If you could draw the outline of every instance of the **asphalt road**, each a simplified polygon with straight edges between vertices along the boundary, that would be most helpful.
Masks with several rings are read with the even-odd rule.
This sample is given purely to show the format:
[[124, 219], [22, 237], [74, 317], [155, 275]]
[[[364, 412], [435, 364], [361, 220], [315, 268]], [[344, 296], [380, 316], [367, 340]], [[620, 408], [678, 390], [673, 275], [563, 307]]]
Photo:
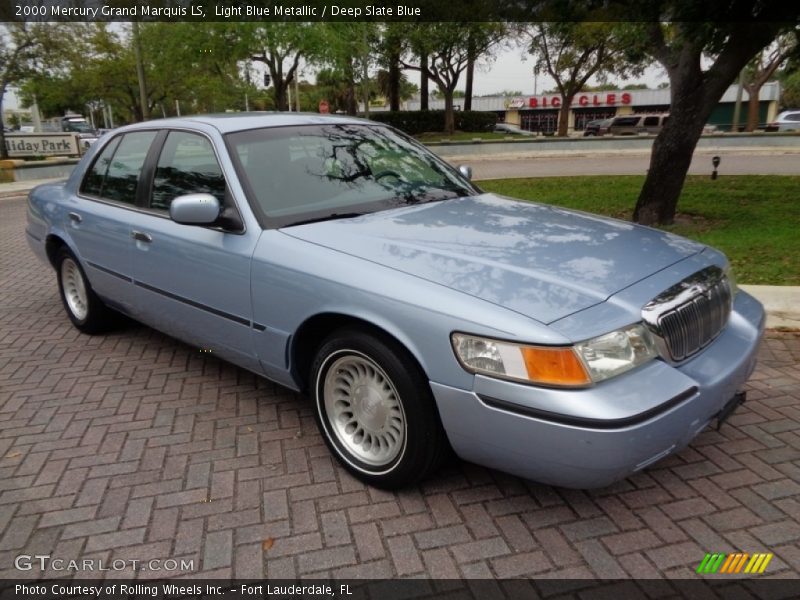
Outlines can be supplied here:
[[[631, 154], [571, 154], [562, 156], [526, 157], [513, 157], [487, 158], [463, 157], [456, 159], [448, 157], [448, 161], [455, 164], [468, 164], [472, 167], [475, 179], [594, 175], [630, 175], [645, 174], [649, 166], [650, 152]], [[800, 175], [800, 154], [795, 153], [777, 154], [755, 154], [718, 152], [721, 157], [719, 176], [732, 175]], [[711, 174], [711, 158], [714, 154], [710, 152], [699, 152], [694, 155], [689, 174]]]

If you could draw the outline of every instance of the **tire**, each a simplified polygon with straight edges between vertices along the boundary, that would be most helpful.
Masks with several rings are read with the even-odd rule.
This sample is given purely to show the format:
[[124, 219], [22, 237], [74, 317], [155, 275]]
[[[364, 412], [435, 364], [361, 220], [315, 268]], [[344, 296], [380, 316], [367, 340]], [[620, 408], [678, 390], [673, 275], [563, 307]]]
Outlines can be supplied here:
[[385, 337], [357, 329], [343, 329], [328, 337], [321, 345], [312, 364], [309, 387], [315, 406], [315, 417], [328, 447], [346, 469], [363, 482], [385, 489], [397, 489], [417, 482], [437, 469], [447, 455], [448, 445], [428, 382], [417, 363], [402, 346]]
[[93, 291], [84, 271], [76, 257], [69, 249], [63, 247], [58, 250], [56, 258], [56, 270], [60, 297], [69, 318], [73, 325], [82, 332], [89, 334], [94, 334], [106, 331], [112, 327], [115, 321], [115, 313], [102, 302]]

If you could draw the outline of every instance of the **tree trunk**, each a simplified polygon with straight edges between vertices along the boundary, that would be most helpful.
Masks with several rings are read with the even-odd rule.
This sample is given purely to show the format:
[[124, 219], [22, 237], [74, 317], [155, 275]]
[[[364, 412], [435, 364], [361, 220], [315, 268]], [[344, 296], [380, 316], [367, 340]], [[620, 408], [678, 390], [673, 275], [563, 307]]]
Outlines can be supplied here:
[[559, 137], [564, 137], [568, 136], [568, 128], [571, 102], [575, 95], [567, 97], [563, 95], [561, 99], [562, 104], [559, 110], [559, 115], [557, 135]]
[[429, 84], [428, 61], [427, 55], [423, 56], [420, 56], [420, 110], [426, 111], [429, 110]]
[[273, 78], [273, 84], [274, 88], [273, 93], [276, 105], [276, 110], [281, 111], [288, 111], [288, 105], [287, 90], [288, 84], [280, 78]]
[[0, 88], [0, 159], [8, 159], [8, 151], [6, 146], [5, 135], [5, 125], [3, 117], [3, 103], [6, 86], [5, 81]]
[[389, 59], [388, 79], [390, 111], [400, 111], [400, 89], [401, 73], [399, 63], [400, 58], [399, 54], [394, 49]]
[[464, 110], [472, 110], [473, 81], [474, 77], [475, 55], [474, 41], [470, 38], [469, 43], [467, 64], [466, 71]]
[[696, 145], [701, 135], [705, 123], [714, 106], [702, 106], [702, 98], [699, 93], [691, 94], [687, 93], [685, 97], [679, 98], [674, 95], [669, 119], [654, 141], [649, 169], [634, 211], [633, 220], [644, 225], [671, 224], [675, 216], [680, 195]]
[[753, 132], [758, 127], [759, 121], [759, 94], [761, 86], [758, 82], [754, 82], [745, 86], [749, 96], [748, 105], [748, 115], [746, 129], [747, 132]]
[[454, 113], [453, 90], [442, 90], [443, 92], [445, 102], [444, 131], [447, 134], [453, 134], [455, 130]]
[[345, 109], [346, 113], [351, 116], [357, 116], [357, 104], [355, 84], [355, 76], [352, 61], [349, 61], [345, 69], [346, 84]]
[[370, 117], [370, 108], [369, 104], [370, 100], [368, 73], [368, 59], [362, 59], [362, 94], [364, 106], [364, 115], [368, 120]]

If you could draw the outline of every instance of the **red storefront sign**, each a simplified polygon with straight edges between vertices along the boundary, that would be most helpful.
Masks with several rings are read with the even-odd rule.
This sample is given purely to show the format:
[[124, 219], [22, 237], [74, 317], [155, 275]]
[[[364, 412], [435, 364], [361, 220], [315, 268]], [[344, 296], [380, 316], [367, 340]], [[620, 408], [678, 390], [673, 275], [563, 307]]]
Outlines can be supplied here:
[[[627, 105], [631, 104], [632, 100], [631, 94], [627, 92], [620, 93], [607, 93], [581, 94], [574, 97], [571, 106], [576, 107], [589, 107], [621, 105]], [[528, 104], [529, 108], [561, 108], [561, 96], [543, 96], [541, 97], [529, 97]]]

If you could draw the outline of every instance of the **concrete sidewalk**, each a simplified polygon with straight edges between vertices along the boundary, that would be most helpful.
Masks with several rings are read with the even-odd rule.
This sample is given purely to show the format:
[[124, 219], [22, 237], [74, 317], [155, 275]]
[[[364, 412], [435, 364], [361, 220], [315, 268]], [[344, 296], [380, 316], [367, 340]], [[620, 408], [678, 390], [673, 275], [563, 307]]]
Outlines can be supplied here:
[[789, 329], [800, 330], [800, 286], [740, 285], [740, 288], [757, 298], [764, 306], [767, 312], [767, 327], [773, 329]]
[[7, 198], [11, 198], [26, 195], [32, 189], [40, 184], [51, 183], [64, 180], [65, 178], [61, 177], [59, 178], [45, 179], [25, 181], [19, 181], [3, 183], [0, 183], [0, 199]]
[[[793, 329], [800, 330], [800, 286], [741, 285], [740, 287], [757, 298], [766, 308], [768, 317], [766, 327], [776, 329]], [[6, 183], [0, 184], [0, 202], [5, 198], [11, 199], [26, 195], [30, 189], [40, 184], [54, 182], [61, 179], [40, 180]]]

